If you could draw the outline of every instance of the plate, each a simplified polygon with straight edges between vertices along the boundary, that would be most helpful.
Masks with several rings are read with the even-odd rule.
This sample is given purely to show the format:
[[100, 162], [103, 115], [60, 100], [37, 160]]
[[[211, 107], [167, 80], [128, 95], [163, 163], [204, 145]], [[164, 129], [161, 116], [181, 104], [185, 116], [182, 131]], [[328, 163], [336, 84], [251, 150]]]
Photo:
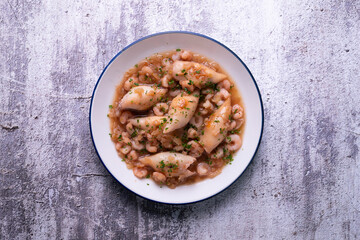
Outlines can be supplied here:
[[[184, 204], [197, 202], [211, 197], [226, 189], [239, 178], [255, 155], [261, 141], [264, 117], [261, 96], [256, 83], [250, 71], [240, 58], [226, 46], [211, 38], [197, 33], [187, 32], [163, 32], [143, 37], [123, 49], [110, 61], [101, 74], [95, 86], [91, 100], [89, 121], [92, 140], [97, 153], [104, 166], [117, 181], [132, 192], [144, 198], [158, 202], [170, 204]], [[191, 185], [181, 185], [174, 189], [159, 186], [150, 179], [139, 179], [134, 176], [132, 170], [128, 169], [117, 153], [114, 145], [109, 136], [110, 130], [110, 123], [107, 117], [108, 107], [112, 102], [116, 87], [122, 79], [124, 73], [138, 62], [154, 53], [170, 50], [179, 48], [186, 49], [199, 53], [219, 63], [235, 82], [242, 96], [246, 113], [246, 123], [243, 138], [243, 146], [234, 156], [232, 164], [224, 167], [222, 173], [212, 179], [208, 179]]]

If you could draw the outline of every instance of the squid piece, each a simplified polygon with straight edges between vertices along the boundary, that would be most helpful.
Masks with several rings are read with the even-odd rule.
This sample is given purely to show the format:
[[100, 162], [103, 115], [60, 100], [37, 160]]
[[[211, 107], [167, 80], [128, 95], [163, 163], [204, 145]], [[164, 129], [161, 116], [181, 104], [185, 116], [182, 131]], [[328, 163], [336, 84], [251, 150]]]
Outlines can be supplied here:
[[166, 117], [162, 116], [149, 116], [151, 117], [147, 117], [139, 118], [129, 119], [129, 122], [134, 126], [144, 130], [156, 129], [161, 123], [165, 123], [167, 119]]
[[204, 148], [207, 153], [209, 153], [214, 149], [225, 139], [227, 132], [227, 125], [229, 121], [229, 117], [231, 113], [231, 100], [229, 97], [221, 106], [220, 108], [216, 110], [216, 111], [205, 124], [204, 130], [204, 134], [200, 136], [200, 142], [201, 144]]
[[140, 162], [147, 166], [152, 167], [155, 171], [163, 173], [167, 177], [173, 177], [186, 178], [196, 173], [188, 170], [188, 167], [196, 160], [194, 157], [178, 153], [168, 152], [162, 152], [151, 156], [147, 156], [139, 159]]
[[211, 82], [215, 84], [218, 83], [227, 78], [226, 74], [219, 73], [209, 68], [204, 65], [194, 62], [182, 61], [175, 61], [173, 64], [172, 73], [174, 78], [180, 82], [185, 81], [190, 85], [193, 83], [196, 87], [201, 88], [208, 82]]
[[164, 133], [168, 133], [185, 126], [191, 119], [194, 114], [198, 104], [199, 100], [199, 91], [195, 91], [189, 95], [184, 93], [180, 93], [178, 96], [173, 99], [171, 104], [170, 107], [168, 119], [163, 131]]
[[152, 86], [139, 86], [132, 88], [121, 100], [118, 107], [121, 109], [130, 109], [142, 111], [148, 109], [161, 100], [163, 96], [167, 93], [167, 89], [160, 88]]

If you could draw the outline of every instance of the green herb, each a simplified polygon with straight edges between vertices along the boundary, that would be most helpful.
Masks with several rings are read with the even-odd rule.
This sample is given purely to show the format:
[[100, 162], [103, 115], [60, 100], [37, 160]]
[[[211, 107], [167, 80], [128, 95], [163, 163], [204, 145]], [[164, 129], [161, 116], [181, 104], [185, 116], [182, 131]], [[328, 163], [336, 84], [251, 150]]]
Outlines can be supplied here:
[[180, 71], [183, 73], [185, 73], [186, 70], [184, 69]]
[[146, 178], [150, 178], [150, 174], [149, 173], [146, 177]]
[[186, 149], [190, 149], [192, 145], [190, 144], [183, 143], [182, 146]]
[[139, 84], [138, 83], [134, 83], [134, 85], [139, 86]]
[[201, 133], [201, 135], [204, 135], [204, 130], [202, 130]]
[[109, 136], [112, 137], [112, 135], [113, 134], [109, 133]]
[[112, 109], [113, 107], [113, 105], [109, 105], [109, 108]]
[[205, 86], [210, 88], [214, 90], [215, 91], [219, 91], [219, 89], [218, 89], [216, 84], [212, 82], [208, 81], [210, 82], [206, 82]]
[[199, 69], [198, 71], [196, 71], [197, 74], [201, 74], [200, 73]]
[[138, 68], [138, 64], [135, 64], [135, 67]]
[[178, 48], [177, 50], [176, 48], [176, 51], [180, 51], [182, 50]]
[[221, 121], [217, 120], [214, 120], [214, 122], [219, 123]]
[[132, 82], [133, 81], [132, 77], [130, 80], [129, 78], [129, 82]]
[[159, 168], [163, 169], [165, 166], [165, 164], [163, 160], [161, 161], [160, 162], [160, 167]]
[[230, 163], [234, 160], [232, 154], [230, 154], [223, 159], [228, 160], [227, 163], [230, 164], [232, 164]]
[[136, 137], [138, 134], [138, 132], [136, 130], [135, 128], [131, 135], [132, 138]]
[[236, 130], [231, 130], [230, 133], [232, 134], [236, 134], [240, 133], [240, 130], [238, 129]]

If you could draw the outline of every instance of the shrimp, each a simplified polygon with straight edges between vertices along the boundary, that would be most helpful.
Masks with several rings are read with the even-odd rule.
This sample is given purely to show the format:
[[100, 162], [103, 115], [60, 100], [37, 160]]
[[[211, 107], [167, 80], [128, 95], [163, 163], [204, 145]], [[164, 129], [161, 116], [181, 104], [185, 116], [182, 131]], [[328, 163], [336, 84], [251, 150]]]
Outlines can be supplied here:
[[227, 146], [226, 144], [228, 150], [231, 151], [238, 151], [236, 150], [240, 149], [241, 145], [242, 145], [242, 141], [239, 135], [233, 134], [231, 135], [230, 135], [226, 138], [228, 143]]
[[138, 167], [134, 167], [133, 170], [134, 175], [139, 178], [141, 179], [146, 177], [148, 174], [148, 170], [146, 168]]
[[168, 110], [169, 106], [165, 103], [157, 103], [153, 108], [153, 110], [155, 114], [155, 115], [159, 116], [163, 116]]
[[131, 141], [132, 144], [132, 148], [136, 150], [140, 150], [144, 149], [144, 144], [143, 144], [138, 141], [134, 140]]
[[175, 97], [181, 94], [182, 91], [179, 89], [175, 90], [171, 90], [170, 89], [169, 94], [171, 97]]
[[243, 114], [243, 109], [240, 105], [236, 104], [232, 107], [233, 118], [235, 119], [239, 119], [242, 118]]
[[126, 155], [127, 154], [132, 150], [131, 146], [130, 146], [126, 144], [127, 145], [123, 145], [120, 149], [120, 152]]
[[127, 158], [133, 161], [134, 161], [138, 159], [138, 154], [135, 150], [131, 150], [129, 154], [128, 153]]
[[218, 147], [214, 153], [210, 155], [212, 156], [209, 156], [213, 159], [221, 159], [224, 155], [224, 151], [223, 147]]
[[198, 132], [193, 128], [189, 128], [188, 133], [188, 138], [194, 139], [194, 138], [198, 137]]
[[152, 177], [154, 181], [162, 184], [165, 183], [166, 179], [166, 176], [163, 174], [159, 172], [154, 172], [152, 175]]
[[129, 122], [126, 126], [126, 129], [129, 134], [132, 134], [134, 132], [134, 128], [132, 124], [132, 123]]
[[192, 146], [190, 148], [189, 155], [194, 157], [197, 158], [195, 157], [200, 157], [202, 154], [204, 150], [200, 144], [192, 140], [193, 141], [188, 142], [187, 146], [188, 145]]
[[188, 51], [186, 51], [186, 50], [182, 52], [180, 56], [182, 60], [189, 61], [192, 59], [192, 53]]
[[170, 87], [169, 86], [169, 82], [171, 78], [171, 76], [167, 74], [168, 75], [166, 75], [162, 78], [161, 79], [161, 85], [166, 88]]
[[156, 140], [154, 141], [147, 141], [146, 144], [146, 150], [149, 152], [153, 153], [157, 152], [157, 146], [158, 144]]
[[198, 175], [203, 176], [207, 175], [210, 171], [210, 166], [206, 163], [202, 162], [198, 164], [197, 167], [196, 172], [197, 170]]
[[121, 113], [119, 120], [121, 124], [125, 124], [129, 118], [130, 118], [134, 115], [132, 113], [128, 111], [125, 111]]
[[133, 87], [139, 82], [138, 78], [133, 76], [134, 77], [131, 77], [127, 80], [125, 82], [123, 86], [126, 91], [128, 91]]
[[209, 113], [210, 112], [214, 111], [214, 107], [212, 103], [208, 100], [206, 100], [200, 107], [200, 114], [205, 115]]
[[237, 120], [232, 120], [230, 123], [229, 130], [232, 130], [239, 129], [242, 125], [244, 121], [243, 119], [239, 119]]
[[231, 88], [231, 84], [230, 81], [226, 79], [227, 80], [224, 80], [217, 84], [217, 86], [219, 89], [223, 89], [222, 88], [227, 90], [228, 92]]
[[212, 99], [212, 103], [213, 102], [219, 106], [223, 104], [224, 101], [230, 97], [230, 93], [225, 89], [223, 88], [217, 93], [216, 93]]

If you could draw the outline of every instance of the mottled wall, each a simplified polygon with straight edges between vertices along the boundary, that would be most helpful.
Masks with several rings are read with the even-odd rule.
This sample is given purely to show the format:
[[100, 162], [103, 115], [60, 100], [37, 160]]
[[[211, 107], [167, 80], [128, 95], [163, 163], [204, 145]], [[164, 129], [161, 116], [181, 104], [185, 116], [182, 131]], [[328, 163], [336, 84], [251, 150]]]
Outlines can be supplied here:
[[[254, 1], [69, 1], [3, 0], [0, 4], [0, 203], [0, 239], [106, 239], [253, 239], [360, 239], [360, 165], [359, 161], [360, 109], [360, 64], [360, 1], [278, 1], [272, 0]], [[211, 199], [197, 204], [182, 206], [169, 206], [150, 202], [137, 197], [122, 187], [109, 175], [100, 162], [92, 145], [88, 125], [89, 104], [93, 88], [103, 68], [118, 51], [135, 40], [152, 33], [168, 30], [185, 30], [199, 32], [221, 41], [237, 53], [249, 67], [257, 81], [263, 97], [265, 112], [265, 125], [262, 143], [257, 155], [240, 179], [226, 191]]]

